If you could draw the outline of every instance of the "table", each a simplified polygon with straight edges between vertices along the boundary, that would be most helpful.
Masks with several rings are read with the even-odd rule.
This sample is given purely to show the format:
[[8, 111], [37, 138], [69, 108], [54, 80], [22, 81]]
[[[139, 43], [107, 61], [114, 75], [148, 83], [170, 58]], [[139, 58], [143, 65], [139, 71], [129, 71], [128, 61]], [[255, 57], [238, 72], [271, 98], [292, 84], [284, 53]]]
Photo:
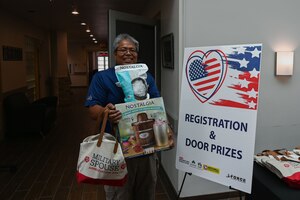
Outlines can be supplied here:
[[254, 163], [253, 173], [252, 188], [252, 193], [246, 195], [246, 200], [265, 200], [263, 199], [270, 200], [300, 200], [300, 189], [294, 189], [290, 187], [280, 179], [274, 174], [266, 168], [259, 165], [255, 162]]

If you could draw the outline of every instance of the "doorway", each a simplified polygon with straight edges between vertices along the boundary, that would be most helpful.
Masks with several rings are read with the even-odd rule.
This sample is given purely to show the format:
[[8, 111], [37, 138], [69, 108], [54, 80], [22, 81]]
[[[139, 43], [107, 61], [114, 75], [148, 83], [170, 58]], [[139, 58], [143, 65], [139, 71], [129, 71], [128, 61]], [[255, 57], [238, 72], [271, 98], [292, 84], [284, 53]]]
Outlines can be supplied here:
[[150, 19], [142, 16], [139, 16], [113, 10], [109, 10], [109, 66], [115, 66], [115, 62], [113, 58], [114, 53], [112, 47], [114, 39], [118, 34], [123, 33], [127, 33], [131, 35], [139, 41], [140, 48], [138, 62], [141, 63], [145, 63], [148, 67], [150, 72], [155, 79], [159, 92], [161, 89], [161, 71], [159, 55], [160, 55], [159, 46], [159, 39], [160, 32], [159, 25], [159, 21], [154, 19]]

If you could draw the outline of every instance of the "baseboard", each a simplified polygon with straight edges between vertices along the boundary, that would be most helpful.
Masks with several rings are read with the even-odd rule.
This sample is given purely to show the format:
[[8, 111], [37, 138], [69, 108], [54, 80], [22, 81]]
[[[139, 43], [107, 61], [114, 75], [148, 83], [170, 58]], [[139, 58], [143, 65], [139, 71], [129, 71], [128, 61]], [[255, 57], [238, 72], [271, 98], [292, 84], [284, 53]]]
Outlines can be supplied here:
[[223, 199], [240, 197], [240, 200], [241, 198], [246, 195], [242, 192], [238, 191], [227, 192], [206, 195], [202, 195], [190, 197], [184, 197], [178, 198], [177, 195], [178, 195], [169, 178], [162, 165], [160, 165], [159, 174], [160, 177], [163, 185], [164, 186], [170, 200], [218, 200]]

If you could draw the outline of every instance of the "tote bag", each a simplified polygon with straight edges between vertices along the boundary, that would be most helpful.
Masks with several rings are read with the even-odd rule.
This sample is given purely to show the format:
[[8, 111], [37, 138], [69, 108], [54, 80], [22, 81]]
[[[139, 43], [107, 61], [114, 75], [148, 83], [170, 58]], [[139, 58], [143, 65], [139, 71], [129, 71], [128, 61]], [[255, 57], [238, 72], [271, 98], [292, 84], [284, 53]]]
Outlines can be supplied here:
[[114, 136], [108, 133], [104, 133], [105, 127], [107, 121], [108, 115], [108, 111], [107, 108], [104, 112], [104, 116], [100, 133], [95, 135], [89, 136], [84, 139], [80, 145], [80, 149], [78, 161], [77, 166], [77, 171], [76, 175], [78, 183], [83, 183], [98, 184], [116, 186], [123, 186], [127, 179], [127, 169], [125, 160], [123, 155], [122, 150], [120, 145]]
[[300, 189], [300, 156], [295, 153], [292, 151], [288, 151], [284, 149], [280, 150], [267, 150], [255, 156], [254, 157], [256, 162], [261, 165], [265, 167], [275, 174], [289, 186], [293, 188]]

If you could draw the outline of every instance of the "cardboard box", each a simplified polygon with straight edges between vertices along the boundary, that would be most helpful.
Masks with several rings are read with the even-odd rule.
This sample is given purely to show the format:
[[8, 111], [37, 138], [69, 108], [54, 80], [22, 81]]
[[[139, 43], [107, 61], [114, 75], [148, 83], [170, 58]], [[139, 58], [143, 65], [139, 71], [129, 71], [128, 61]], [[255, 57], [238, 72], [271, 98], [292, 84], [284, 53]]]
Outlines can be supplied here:
[[156, 98], [120, 104], [115, 104], [116, 108], [122, 112], [122, 118], [118, 125], [120, 137], [120, 140], [124, 156], [128, 158], [131, 157], [135, 157], [159, 151], [170, 149], [172, 135], [173, 133], [168, 124], [167, 118], [164, 105], [163, 98], [159, 97], [160, 98]]

